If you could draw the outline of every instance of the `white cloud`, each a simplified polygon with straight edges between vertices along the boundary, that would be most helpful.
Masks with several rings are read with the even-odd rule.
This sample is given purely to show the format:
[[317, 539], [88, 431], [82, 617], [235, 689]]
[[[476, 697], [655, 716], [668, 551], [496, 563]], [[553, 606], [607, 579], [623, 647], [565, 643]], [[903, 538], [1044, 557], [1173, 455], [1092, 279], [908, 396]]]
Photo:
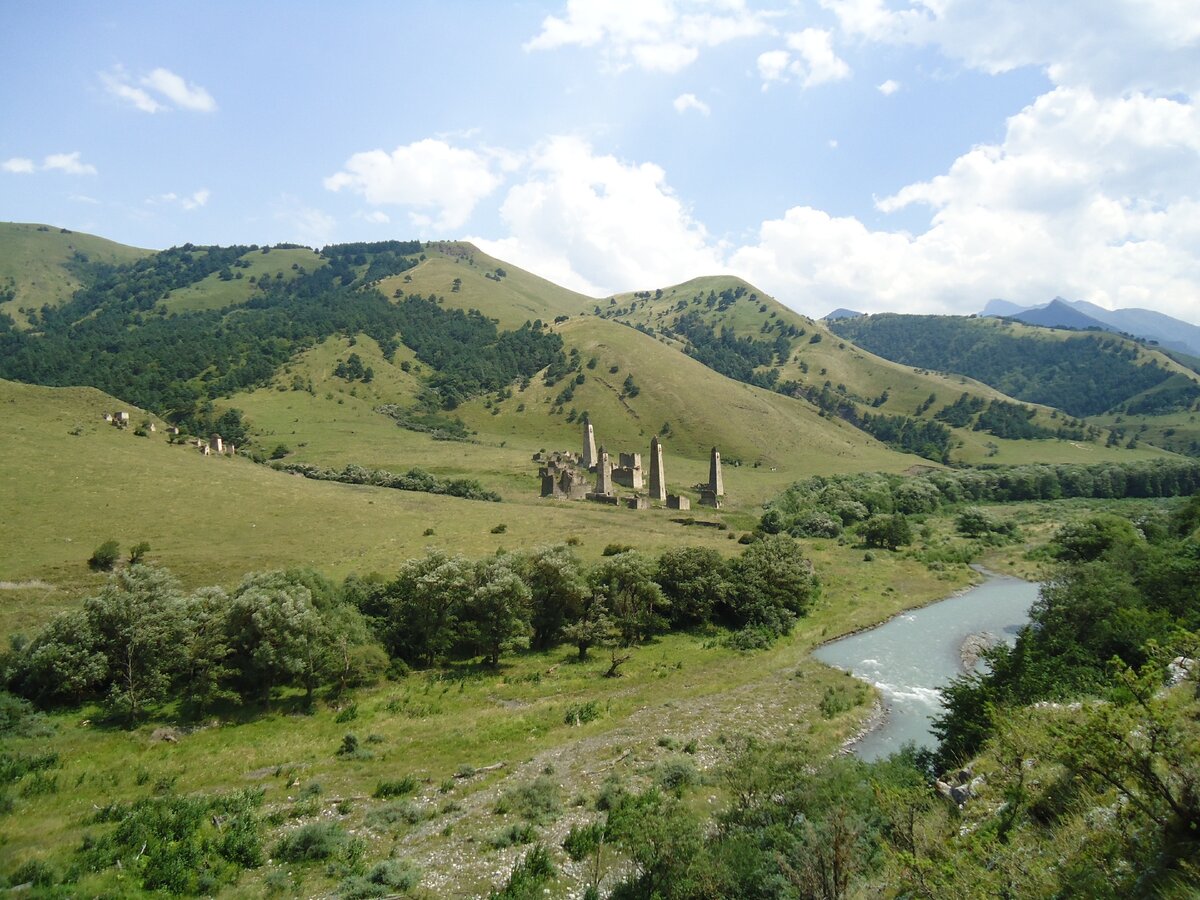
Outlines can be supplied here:
[[829, 149], [837, 149], [839, 145], [838, 139], [831, 139], [827, 142]]
[[978, 310], [987, 298], [998, 296], [1022, 303], [1043, 302], [1056, 295], [1090, 300], [1104, 306], [1147, 305], [1194, 320], [1200, 277], [1194, 248], [1200, 245], [1200, 118], [1191, 103], [1139, 95], [1105, 99], [1083, 89], [1057, 88], [1009, 119], [1004, 143], [977, 147], [957, 159], [945, 175], [907, 186], [876, 203], [883, 213], [924, 205], [931, 210], [930, 226], [920, 234], [871, 230], [855, 218], [834, 218], [810, 207], [797, 207], [762, 225], [756, 242], [732, 254], [732, 268], [797, 307], [818, 315], [838, 305], [861, 309], [966, 313]]
[[849, 66], [835, 54], [832, 44], [832, 33], [821, 29], [807, 28], [800, 32], [787, 35], [787, 46], [798, 54], [798, 60], [793, 64], [798, 75], [802, 77], [803, 87], [809, 87], [824, 83], [848, 78], [850, 74]]
[[32, 174], [35, 170], [35, 165], [32, 159], [19, 157], [15, 157], [7, 160], [0, 164], [0, 169], [6, 172], [18, 174]]
[[821, 5], [835, 13], [844, 33], [867, 41], [896, 44], [934, 44], [946, 55], [984, 72], [999, 73], [1025, 66], [1043, 66], [1056, 85], [1089, 87], [1093, 92], [1116, 95], [1134, 91], [1195, 94], [1200, 87], [1200, 65], [1196, 64], [1200, 41], [1200, 20], [1194, 0], [1106, 0], [1090, 3], [1048, 3], [1040, 0], [912, 0], [906, 8], [894, 9], [884, 0], [821, 0]]
[[60, 171], [72, 175], [97, 175], [97, 170], [93, 165], [81, 162], [81, 152], [52, 154], [45, 157], [41, 166], [43, 171]]
[[886, 96], [890, 96], [900, 90], [901, 84], [893, 79], [889, 79], [878, 85], [877, 90]]
[[834, 52], [832, 32], [814, 28], [807, 28], [801, 31], [789, 34], [786, 38], [787, 50], [772, 50], [760, 54], [757, 59], [757, 68], [765, 90], [773, 83], [785, 83], [796, 77], [805, 88], [850, 77], [851, 71], [848, 65]]
[[646, 70], [670, 73], [678, 72], [696, 60], [701, 50], [739, 39], [763, 34], [769, 30], [767, 14], [747, 9], [744, 0], [567, 0], [564, 14], [546, 16], [539, 33], [523, 45], [526, 51], [557, 49], [566, 46], [599, 47], [608, 69], [619, 70], [635, 65]]
[[186, 211], [191, 211], [206, 205], [211, 196], [211, 190], [204, 188], [187, 195], [180, 195], [174, 192], [161, 194], [148, 198], [146, 202], [153, 205], [158, 204], [177, 205]]
[[492, 160], [496, 158], [501, 169], [506, 167], [510, 154], [485, 155], [472, 150], [453, 147], [441, 140], [425, 139], [398, 148], [390, 153], [380, 150], [355, 153], [346, 163], [344, 169], [325, 179], [324, 184], [327, 189], [337, 192], [344, 188], [361, 195], [371, 205], [396, 205], [414, 207], [409, 217], [415, 226], [443, 231], [459, 228], [469, 219], [478, 202], [493, 192], [502, 182], [502, 177], [492, 170]]
[[499, 241], [471, 238], [487, 252], [535, 271], [566, 286], [594, 296], [637, 287], [668, 284], [701, 274], [723, 271], [721, 251], [670, 188], [663, 170], [652, 163], [627, 163], [609, 155], [597, 155], [585, 141], [575, 137], [555, 137], [534, 151], [526, 180], [510, 188], [500, 210], [509, 236]]
[[193, 111], [212, 112], [218, 108], [216, 102], [209, 92], [201, 86], [186, 82], [184, 78], [169, 70], [160, 67], [153, 70], [140, 80], [141, 84], [164, 96], [179, 108]]
[[673, 102], [673, 106], [677, 113], [683, 114], [689, 110], [694, 110], [705, 116], [709, 116], [711, 111], [708, 104], [698, 99], [695, 94], [690, 93], [686, 93], [677, 97]]
[[101, 204], [99, 200], [88, 195], [76, 194], [68, 194], [68, 199], [72, 201], [92, 205], [96, 205]]
[[387, 214], [380, 210], [373, 210], [361, 214], [364, 220], [373, 224], [388, 224], [391, 220]]
[[109, 94], [144, 112], [155, 113], [174, 108], [200, 112], [215, 112], [218, 104], [204, 87], [186, 81], [183, 77], [167, 69], [160, 67], [139, 78], [135, 84], [123, 66], [118, 65], [108, 72], [101, 73], [101, 80]]
[[164, 106], [154, 99], [143, 89], [127, 82], [124, 70], [118, 66], [113, 72], [101, 73], [101, 80], [108, 92], [115, 97], [132, 105], [143, 112], [154, 113], [164, 110]]

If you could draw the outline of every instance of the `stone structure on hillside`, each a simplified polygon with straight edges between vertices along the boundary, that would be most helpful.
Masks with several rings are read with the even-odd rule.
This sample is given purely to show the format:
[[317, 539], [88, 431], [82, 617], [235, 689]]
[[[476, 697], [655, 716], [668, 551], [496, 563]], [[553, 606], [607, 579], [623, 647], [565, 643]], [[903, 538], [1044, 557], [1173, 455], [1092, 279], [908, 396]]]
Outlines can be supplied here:
[[217, 454], [220, 455], [224, 453], [224, 448], [223, 441], [220, 435], [215, 433], [210, 436], [209, 444], [212, 451]]
[[582, 466], [586, 469], [590, 471], [597, 465], [597, 455], [594, 431], [593, 427], [587, 414], [583, 416], [583, 441]]
[[722, 499], [724, 494], [720, 455], [717, 447], [711, 449], [709, 479], [707, 484], [700, 486], [700, 505], [718, 509], [722, 507]]
[[618, 457], [619, 461], [618, 466], [613, 469], [613, 482], [636, 491], [643, 490], [643, 473], [640, 453], [625, 453], [621, 452]]
[[[650, 442], [650, 466], [647, 495], [642, 454], [637, 452], [618, 452], [615, 463], [605, 445], [597, 448], [594, 427], [586, 413], [582, 421], [582, 452], [569, 451], [539, 452], [532, 456], [533, 461], [540, 464], [541, 496], [561, 500], [585, 500], [612, 505], [623, 505], [635, 510], [649, 509], [653, 506], [663, 506], [672, 510], [690, 511], [691, 502], [687, 496], [668, 493], [664, 463], [664, 447], [656, 435]], [[715, 446], [712, 450], [708, 483], [694, 486], [701, 494], [700, 504], [721, 509], [724, 492], [719, 453]], [[619, 487], [633, 493], [621, 494]]]
[[667, 502], [667, 497], [662, 446], [656, 434], [651, 440], [650, 451], [649, 497], [651, 501], [660, 503]]
[[558, 499], [575, 500], [584, 500], [589, 490], [587, 476], [578, 469], [579, 458], [576, 454], [556, 452], [545, 456], [539, 452], [533, 459], [544, 463], [538, 471], [542, 481], [541, 496]]

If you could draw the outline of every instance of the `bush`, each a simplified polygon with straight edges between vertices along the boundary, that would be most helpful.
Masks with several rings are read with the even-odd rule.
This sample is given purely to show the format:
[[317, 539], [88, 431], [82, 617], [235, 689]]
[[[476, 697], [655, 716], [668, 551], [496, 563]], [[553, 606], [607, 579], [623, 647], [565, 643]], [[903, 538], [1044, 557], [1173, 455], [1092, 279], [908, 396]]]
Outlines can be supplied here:
[[489, 839], [490, 846], [494, 849], [503, 849], [508, 847], [532, 843], [537, 838], [537, 830], [530, 822], [511, 825], [492, 835]]
[[514, 814], [530, 822], [544, 824], [552, 821], [560, 815], [562, 810], [558, 787], [548, 776], [540, 776], [533, 781], [506, 790], [496, 803], [495, 810], [497, 814]]
[[700, 783], [700, 775], [694, 763], [686, 757], [675, 757], [658, 764], [655, 768], [654, 780], [659, 787], [672, 792], [677, 796], [681, 796], [685, 788]]
[[571, 704], [566, 708], [563, 719], [564, 724], [576, 726], [595, 720], [601, 715], [600, 707], [596, 700], [590, 700], [585, 702]]
[[408, 800], [401, 800], [383, 804], [369, 813], [366, 819], [368, 825], [379, 828], [394, 826], [398, 824], [416, 825], [429, 818], [430, 814], [426, 809]]
[[292, 862], [316, 861], [346, 857], [352, 855], [352, 838], [341, 825], [334, 823], [312, 823], [303, 826], [281, 838], [274, 851], [274, 855], [281, 860]]
[[506, 533], [507, 529], [507, 524], [501, 523], [491, 528], [490, 531], [493, 534], [502, 534]]
[[408, 861], [391, 859], [377, 863], [366, 876], [357, 876], [344, 880], [339, 888], [339, 896], [344, 900], [365, 900], [369, 898], [385, 897], [398, 893], [403, 894], [411, 892], [419, 883], [419, 870]]
[[523, 900], [542, 897], [542, 886], [557, 874], [548, 850], [540, 844], [531, 849], [513, 868], [505, 888], [499, 892], [493, 891], [489, 896], [489, 900]]
[[96, 547], [88, 561], [89, 567], [96, 571], [111, 571], [120, 557], [120, 546], [116, 540], [110, 539]]
[[373, 794], [376, 799], [384, 799], [409, 795], [415, 792], [420, 784], [413, 775], [407, 775], [397, 780], [379, 782]]
[[578, 862], [593, 854], [604, 839], [605, 833], [604, 823], [594, 822], [587, 825], [580, 825], [572, 826], [561, 845], [573, 862]]

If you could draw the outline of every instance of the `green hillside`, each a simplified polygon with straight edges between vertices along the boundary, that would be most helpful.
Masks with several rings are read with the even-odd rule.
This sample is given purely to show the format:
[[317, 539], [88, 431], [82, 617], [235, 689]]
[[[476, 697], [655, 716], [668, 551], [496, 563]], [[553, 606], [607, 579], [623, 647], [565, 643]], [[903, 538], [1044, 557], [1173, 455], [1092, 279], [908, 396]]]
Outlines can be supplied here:
[[328, 262], [316, 252], [307, 248], [260, 248], [245, 254], [228, 269], [210, 274], [198, 281], [170, 292], [158, 306], [169, 313], [204, 310], [215, 310], [245, 303], [255, 292], [259, 282], [267, 280], [290, 281]]
[[[1029, 404], [1019, 411], [1029, 424], [1020, 430], [1002, 429], [980, 430], [938, 421], [935, 414], [964, 395], [984, 404], [1012, 404], [1012, 399], [996, 389], [969, 378], [896, 363], [873, 354], [831, 332], [825, 323], [801, 316], [732, 275], [694, 279], [677, 286], [614, 296], [594, 307], [603, 318], [626, 323], [737, 378], [805, 399], [831, 415], [859, 423], [879, 415], [916, 433], [947, 427], [946, 447], [950, 460], [966, 463], [1018, 464], [1033, 461], [1095, 461], [1107, 457], [1107, 433], [1064, 419], [1052, 408]], [[921, 452], [922, 438], [897, 439], [877, 425], [865, 429], [909, 452]]]
[[150, 255], [152, 251], [130, 247], [91, 235], [43, 225], [0, 222], [0, 312], [13, 318], [18, 327], [28, 327], [28, 318], [20, 312], [21, 308], [36, 310], [45, 305], [56, 306], [66, 301], [82, 284], [82, 267], [89, 262], [118, 264], [131, 262]]
[[841, 320], [830, 326], [840, 335], [890, 359], [906, 364], [968, 375], [990, 384], [1018, 399], [1057, 407], [1072, 415], [1087, 416], [1120, 411], [1123, 406], [1168, 390], [1160, 406], [1149, 400], [1147, 411], [1164, 412], [1171, 406], [1187, 408], [1200, 400], [1200, 376], [1170, 357], [1146, 345], [1117, 335], [1033, 326], [991, 318], [884, 314]]

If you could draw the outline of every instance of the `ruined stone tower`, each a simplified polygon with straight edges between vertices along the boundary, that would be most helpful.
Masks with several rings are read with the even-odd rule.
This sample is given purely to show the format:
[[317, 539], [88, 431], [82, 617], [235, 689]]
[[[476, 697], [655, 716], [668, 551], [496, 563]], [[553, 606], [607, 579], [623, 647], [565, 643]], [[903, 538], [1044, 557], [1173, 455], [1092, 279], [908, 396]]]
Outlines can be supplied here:
[[585, 414], [583, 418], [583, 443], [582, 466], [586, 469], [590, 469], [597, 464], [597, 455], [594, 431], [593, 427], [588, 416]]
[[597, 472], [596, 487], [594, 493], [600, 495], [613, 495], [613, 487], [611, 462], [607, 451], [602, 445], [599, 450], [598, 459], [596, 464]]
[[650, 466], [649, 491], [650, 500], [657, 502], [665, 502], [667, 498], [662, 446], [657, 437], [653, 436], [651, 441], [650, 450]]
[[711, 452], [709, 480], [707, 485], [701, 487], [700, 505], [720, 509], [722, 506], [721, 498], [724, 494], [719, 451], [714, 447]]
[[723, 496], [724, 494], [720, 454], [717, 448], [713, 447], [711, 451], [709, 481], [709, 487], [716, 496]]

